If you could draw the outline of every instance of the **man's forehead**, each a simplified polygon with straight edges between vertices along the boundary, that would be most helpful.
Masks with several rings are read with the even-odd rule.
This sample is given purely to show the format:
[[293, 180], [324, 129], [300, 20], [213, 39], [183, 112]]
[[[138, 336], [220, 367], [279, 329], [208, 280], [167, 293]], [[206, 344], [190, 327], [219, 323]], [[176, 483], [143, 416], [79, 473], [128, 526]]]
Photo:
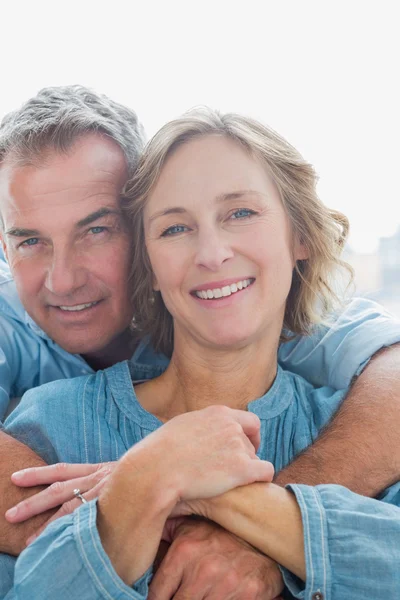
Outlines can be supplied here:
[[[79, 219], [104, 206], [119, 208], [120, 191], [126, 180], [126, 166], [123, 152], [113, 146], [98, 151], [97, 158], [82, 152], [82, 147], [77, 147], [75, 152], [68, 155], [56, 155], [47, 160], [40, 166], [31, 164], [20, 166], [3, 165], [0, 171], [0, 208], [4, 221], [29, 220], [46, 215], [48, 211], [53, 211], [53, 217], [63, 218], [64, 213], [73, 211]], [[105, 160], [108, 155], [109, 159], [114, 152], [113, 160], [109, 162]]]

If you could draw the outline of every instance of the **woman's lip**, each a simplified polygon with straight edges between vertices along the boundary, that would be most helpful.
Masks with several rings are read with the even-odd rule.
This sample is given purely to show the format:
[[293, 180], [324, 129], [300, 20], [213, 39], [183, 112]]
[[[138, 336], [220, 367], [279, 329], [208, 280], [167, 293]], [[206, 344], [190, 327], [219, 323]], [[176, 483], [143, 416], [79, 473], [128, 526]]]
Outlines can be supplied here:
[[225, 287], [225, 286], [237, 283], [241, 281], [249, 280], [249, 278], [252, 282], [256, 279], [250, 275], [246, 277], [230, 278], [219, 281], [202, 284], [191, 289], [190, 293], [193, 294], [197, 291], [206, 291], [209, 289], [213, 290], [214, 289]]

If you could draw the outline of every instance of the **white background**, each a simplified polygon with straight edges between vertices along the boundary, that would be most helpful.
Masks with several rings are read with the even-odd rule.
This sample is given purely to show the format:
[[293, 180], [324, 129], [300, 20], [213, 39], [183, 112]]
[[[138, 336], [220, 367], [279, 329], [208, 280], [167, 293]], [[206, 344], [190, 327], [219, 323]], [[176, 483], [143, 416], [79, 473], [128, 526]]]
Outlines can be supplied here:
[[273, 1], [265, 0], [217, 1], [108, 1], [22, 2], [2, 0], [0, 7], [0, 118], [44, 86], [78, 83], [93, 87], [136, 109], [150, 136], [167, 120], [198, 104], [208, 104], [215, 108], [238, 111], [260, 119], [280, 132], [314, 164], [320, 176], [319, 192], [325, 203], [346, 213], [352, 224], [351, 246], [358, 252], [370, 252], [376, 248], [379, 236], [392, 234], [400, 222], [399, 174], [400, 144], [400, 107], [399, 78], [400, 46], [398, 7], [397, 1]]

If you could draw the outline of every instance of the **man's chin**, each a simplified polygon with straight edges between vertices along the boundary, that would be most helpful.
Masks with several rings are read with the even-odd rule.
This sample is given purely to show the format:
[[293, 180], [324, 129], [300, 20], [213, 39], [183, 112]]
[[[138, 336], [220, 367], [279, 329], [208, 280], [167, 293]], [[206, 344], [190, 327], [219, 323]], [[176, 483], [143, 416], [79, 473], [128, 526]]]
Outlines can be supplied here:
[[71, 331], [65, 333], [65, 335], [59, 332], [53, 335], [49, 334], [49, 337], [64, 350], [70, 354], [89, 355], [96, 354], [102, 351], [108, 344], [110, 340], [100, 336], [92, 335], [92, 336], [86, 332], [80, 332], [71, 337]]

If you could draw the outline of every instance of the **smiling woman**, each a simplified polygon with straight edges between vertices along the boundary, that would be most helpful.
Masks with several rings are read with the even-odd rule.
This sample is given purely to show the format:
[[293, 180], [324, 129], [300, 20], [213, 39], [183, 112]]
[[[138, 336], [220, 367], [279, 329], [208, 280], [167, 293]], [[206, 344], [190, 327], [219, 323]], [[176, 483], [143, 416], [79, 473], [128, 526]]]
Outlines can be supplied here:
[[[251, 294], [238, 294], [245, 301], [234, 308], [236, 329], [240, 323], [239, 314], [248, 325], [248, 314], [260, 314], [260, 305], [266, 307], [265, 297], [271, 312], [273, 300], [283, 317], [283, 327], [295, 333], [306, 334], [310, 326], [331, 310], [336, 298], [332, 284], [339, 266], [351, 271], [339, 257], [348, 233], [348, 220], [340, 213], [326, 208], [316, 195], [316, 175], [313, 169], [289, 143], [272, 130], [252, 120], [236, 115], [221, 115], [205, 110], [186, 114], [184, 119], [167, 124], [154, 138], [143, 158], [139, 173], [126, 188], [126, 194], [136, 199], [128, 208], [134, 230], [135, 260], [132, 269], [132, 280], [143, 282], [134, 289], [135, 322], [140, 330], [151, 335], [154, 346], [170, 356], [172, 351], [173, 337], [184, 315], [175, 318], [173, 304], [179, 298], [189, 300], [189, 296], [214, 298], [213, 302], [199, 302], [199, 307], [213, 309], [232, 304], [233, 299], [215, 302], [215, 298], [230, 296], [227, 286], [240, 281], [243, 289], [256, 282]], [[220, 342], [232, 329], [221, 312], [207, 312], [206, 322]], [[193, 334], [193, 325], [203, 313], [200, 309], [197, 315], [187, 313], [187, 327]], [[282, 318], [270, 315], [277, 330], [281, 332]], [[185, 281], [173, 281], [172, 277], [182, 277], [185, 269]]]

